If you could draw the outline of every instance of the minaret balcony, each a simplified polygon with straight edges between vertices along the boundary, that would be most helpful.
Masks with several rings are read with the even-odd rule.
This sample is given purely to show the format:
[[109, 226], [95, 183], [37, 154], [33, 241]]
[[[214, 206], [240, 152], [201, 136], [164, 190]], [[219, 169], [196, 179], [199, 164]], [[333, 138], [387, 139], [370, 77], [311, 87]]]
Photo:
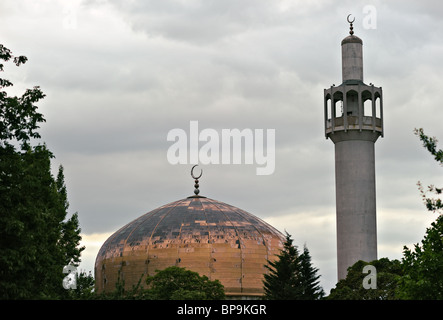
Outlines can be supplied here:
[[[332, 119], [327, 119], [326, 123], [326, 127], [325, 134], [327, 135], [337, 131], [358, 130], [371, 130], [383, 134], [383, 126], [382, 119], [380, 118], [369, 116], [362, 116], [361, 125], [359, 120], [360, 120], [358, 116], [347, 116], [346, 119], [342, 116], [340, 117], [335, 117], [333, 122]], [[346, 126], [344, 125], [347, 121]]]
[[383, 121], [383, 105], [382, 88], [373, 86], [373, 84], [367, 85], [360, 81], [348, 81], [338, 86], [332, 86], [328, 89], [324, 89], [324, 126], [326, 139], [333, 133], [338, 131], [342, 132], [353, 131], [372, 131], [379, 134], [383, 137], [384, 130]]

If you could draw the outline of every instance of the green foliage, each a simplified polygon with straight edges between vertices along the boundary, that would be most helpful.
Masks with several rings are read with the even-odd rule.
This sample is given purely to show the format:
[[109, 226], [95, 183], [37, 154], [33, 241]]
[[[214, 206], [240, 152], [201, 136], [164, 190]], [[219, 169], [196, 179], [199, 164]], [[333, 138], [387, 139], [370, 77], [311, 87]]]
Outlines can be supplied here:
[[143, 275], [141, 275], [139, 281], [129, 289], [125, 289], [125, 281], [120, 277], [122, 272], [119, 272], [115, 290], [111, 293], [104, 293], [95, 295], [95, 299], [139, 300], [220, 300], [225, 298], [224, 288], [219, 280], [212, 281], [206, 276], [200, 276], [198, 273], [175, 266], [171, 266], [163, 270], [159, 271], [153, 276], [146, 277], [147, 288], [143, 288], [142, 283]]
[[313, 267], [311, 261], [311, 257], [308, 248], [304, 245], [304, 250], [300, 257], [300, 276], [301, 294], [299, 298], [301, 300], [315, 300], [320, 299], [324, 296], [324, 292], [320, 285], [319, 286], [320, 280], [319, 282], [320, 275], [317, 275], [318, 269]]
[[[37, 112], [37, 106], [34, 104], [45, 97], [45, 96], [38, 86], [31, 89], [27, 89], [21, 97], [9, 97], [5, 91], [0, 91], [0, 146], [10, 146], [10, 142], [15, 140], [21, 143], [23, 149], [28, 149], [30, 138], [40, 138], [39, 133], [35, 130], [39, 128], [38, 123], [45, 121], [42, 114]], [[0, 44], [0, 60], [8, 61], [13, 58], [15, 64], [18, 66], [26, 62], [27, 58], [23, 56], [14, 57], [9, 49]], [[0, 89], [14, 85], [8, 80], [0, 78]], [[4, 65], [0, 63], [0, 72], [4, 72]]]
[[64, 298], [72, 300], [89, 300], [95, 298], [94, 288], [95, 282], [94, 278], [91, 273], [87, 274], [83, 271], [76, 274], [76, 288], [72, 289], [66, 290], [68, 295]]
[[286, 232], [286, 238], [283, 249], [279, 255], [277, 260], [273, 261], [268, 261], [268, 265], [264, 266], [269, 270], [269, 274], [265, 274], [263, 283], [265, 293], [264, 298], [270, 300], [309, 300], [320, 299], [324, 295], [323, 290], [319, 285], [319, 276], [317, 276], [318, 269], [312, 267], [311, 260], [308, 249], [305, 246], [304, 252], [300, 255], [296, 246], [294, 246], [290, 235]]
[[284, 243], [284, 247], [278, 257], [275, 261], [268, 261], [268, 265], [264, 266], [269, 270], [269, 274], [264, 274], [264, 283], [265, 299], [274, 300], [290, 300], [294, 299], [293, 297], [299, 294], [298, 290], [299, 290], [298, 286], [297, 271], [300, 268], [298, 258], [299, 255], [297, 247], [293, 246], [293, 241], [288, 233], [286, 233], [286, 240]]
[[[426, 231], [424, 238], [421, 242], [421, 245], [415, 244], [413, 250], [405, 246], [403, 252], [402, 264], [404, 272], [404, 276], [399, 283], [398, 294], [402, 299], [443, 299], [443, 216], [441, 212], [443, 205], [440, 198], [429, 198], [420, 183], [418, 181], [419, 189], [422, 195], [423, 201], [428, 211], [440, 213], [437, 218]], [[433, 155], [435, 160], [443, 165], [443, 150], [437, 150], [437, 144], [438, 140], [434, 137], [429, 137], [425, 135], [423, 129], [419, 128], [414, 131], [422, 142], [424, 147]], [[429, 192], [433, 193], [438, 197], [442, 194], [442, 189], [431, 185], [427, 187]]]
[[405, 246], [403, 252], [402, 264], [405, 275], [401, 280], [399, 284], [399, 296], [403, 299], [426, 299], [424, 300], [434, 299], [443, 300], [443, 215], [441, 215], [432, 223], [430, 228], [427, 228], [425, 236], [420, 245], [415, 243], [413, 251]]
[[148, 291], [153, 299], [164, 300], [182, 300], [187, 299], [210, 300], [215, 300], [224, 299], [225, 295], [223, 285], [217, 280], [212, 281], [206, 276], [201, 276], [196, 272], [173, 266], [172, 266], [158, 272], [153, 276], [148, 276], [146, 282], [149, 287]]
[[441, 164], [443, 164], [443, 150], [441, 149], [437, 150], [437, 144], [438, 140], [434, 137], [428, 137], [428, 136], [424, 134], [424, 130], [421, 128], [417, 129], [414, 129], [414, 134], [417, 135], [422, 142], [424, 147], [433, 155], [435, 160]]
[[[443, 208], [443, 203], [441, 197], [442, 192], [442, 188], [438, 188], [433, 185], [429, 185], [426, 192], [420, 182], [417, 183], [424, 203], [428, 211], [437, 212]], [[422, 142], [424, 147], [428, 150], [437, 162], [441, 165], [443, 165], [443, 150], [441, 149], [437, 150], [437, 144], [438, 140], [434, 137], [429, 137], [425, 135], [423, 129], [421, 128], [419, 129], [415, 129], [414, 132], [419, 138]], [[429, 198], [426, 193], [432, 193], [436, 195], [436, 198]]]
[[63, 184], [63, 168], [60, 167], [57, 180], [52, 176], [50, 170], [50, 161], [51, 155], [46, 146], [37, 146], [23, 153], [15, 152], [10, 152], [10, 156], [3, 158], [5, 149], [0, 148], [0, 177], [1, 181], [0, 206], [0, 297], [8, 299], [57, 298], [66, 296], [61, 284], [63, 277], [63, 266], [69, 263], [78, 265], [81, 252], [84, 248], [79, 248], [80, 234], [78, 215], [74, 214], [67, 220], [67, 209], [66, 194], [57, 187]]
[[[79, 248], [80, 234], [77, 213], [67, 220], [68, 201], [64, 181], [63, 167], [59, 168], [58, 177], [54, 178], [51, 173], [51, 160], [54, 156], [45, 145], [31, 146], [31, 139], [39, 138], [38, 123], [45, 121], [42, 114], [38, 113], [35, 103], [45, 96], [37, 86], [33, 89], [29, 89], [20, 97], [9, 97], [5, 91], [0, 91], [0, 264], [0, 299], [48, 299], [65, 298], [69, 295], [62, 285], [63, 273], [63, 266], [69, 263], [78, 264], [81, 251], [85, 248]], [[12, 59], [17, 66], [27, 61], [26, 56], [13, 57], [10, 50], [0, 44], [0, 59], [6, 61]], [[0, 79], [0, 88], [12, 86], [11, 81]], [[14, 146], [17, 142], [21, 145], [19, 150]], [[4, 65], [0, 63], [0, 71], [4, 71]]]
[[132, 286], [129, 290], [125, 288], [125, 280], [121, 276], [121, 268], [118, 272], [117, 281], [115, 285], [115, 290], [112, 292], [105, 292], [98, 294], [96, 292], [92, 299], [109, 300], [142, 300], [146, 299], [149, 300], [150, 296], [148, 292], [141, 286], [142, 279], [144, 275], [141, 275], [137, 284]]
[[[361, 260], [348, 268], [347, 278], [341, 280], [337, 283], [336, 288], [331, 289], [331, 294], [326, 298], [329, 300], [394, 300], [399, 298], [396, 296], [397, 284], [402, 275], [402, 270], [400, 261], [396, 260], [391, 261], [387, 258], [382, 258], [368, 263]], [[367, 265], [373, 265], [376, 269], [376, 289], [365, 289], [363, 285], [364, 278], [369, 275], [363, 272], [363, 268]]]

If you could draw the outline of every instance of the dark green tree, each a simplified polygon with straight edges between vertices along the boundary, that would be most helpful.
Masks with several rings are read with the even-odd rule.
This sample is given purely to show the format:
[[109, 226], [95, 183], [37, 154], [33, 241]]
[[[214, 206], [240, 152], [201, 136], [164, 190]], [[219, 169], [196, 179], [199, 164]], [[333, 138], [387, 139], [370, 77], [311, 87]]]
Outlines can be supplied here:
[[401, 299], [428, 300], [443, 300], [443, 215], [440, 215], [431, 225], [426, 231], [424, 238], [421, 242], [421, 245], [415, 244], [413, 250], [405, 246], [403, 252], [402, 264], [404, 275], [399, 283], [398, 294]]
[[84, 271], [76, 272], [76, 288], [67, 290], [69, 297], [66, 299], [77, 300], [89, 300], [97, 298], [94, 292], [95, 280], [90, 270], [88, 274]]
[[[37, 112], [37, 106], [34, 104], [45, 97], [45, 96], [37, 85], [32, 89], [27, 89], [21, 97], [14, 96], [10, 98], [5, 90], [0, 91], [0, 144], [3, 148], [8, 147], [13, 149], [12, 142], [17, 142], [21, 143], [23, 149], [28, 149], [30, 138], [40, 138], [40, 134], [35, 130], [39, 128], [38, 123], [45, 121], [43, 115]], [[4, 65], [1, 61], [7, 62], [12, 59], [17, 66], [19, 66], [28, 60], [25, 56], [14, 57], [9, 49], [0, 44], [0, 72], [4, 72]], [[9, 80], [0, 78], [0, 89], [4, 89], [13, 85]]]
[[114, 291], [110, 292], [95, 293], [92, 299], [109, 300], [151, 300], [152, 296], [143, 286], [142, 279], [143, 281], [144, 274], [141, 274], [139, 279], [137, 283], [130, 288], [129, 289], [125, 287], [125, 281], [122, 275], [122, 266], [118, 271], [117, 280]]
[[316, 275], [318, 270], [312, 266], [308, 249], [305, 246], [303, 254], [300, 255], [296, 246], [294, 246], [290, 234], [286, 233], [286, 238], [283, 250], [277, 255], [277, 259], [273, 261], [268, 261], [268, 265], [264, 266], [269, 270], [269, 273], [264, 275], [264, 298], [271, 300], [301, 300], [318, 299], [323, 296], [323, 290], [318, 284], [319, 276]]
[[[13, 85], [9, 80], [0, 79], [0, 299], [65, 298], [69, 296], [62, 285], [63, 266], [69, 263], [78, 264], [81, 251], [85, 248], [79, 248], [80, 234], [77, 213], [67, 220], [68, 203], [62, 166], [55, 179], [51, 173], [51, 161], [53, 155], [44, 144], [31, 146], [32, 141], [39, 138], [38, 124], [45, 121], [42, 114], [38, 113], [36, 103], [45, 96], [38, 87], [26, 90], [22, 96], [10, 97], [4, 89]], [[10, 50], [0, 44], [0, 61], [6, 62], [12, 59], [17, 66], [28, 61], [25, 56], [14, 57]], [[0, 63], [0, 71], [4, 72], [4, 64]]]
[[[442, 188], [437, 188], [431, 184], [426, 192], [419, 181], [419, 189], [422, 195], [423, 201], [428, 211], [439, 214], [436, 219], [426, 231], [424, 238], [420, 244], [415, 244], [412, 250], [405, 246], [403, 252], [402, 264], [404, 273], [399, 285], [398, 294], [402, 299], [443, 299], [443, 215], [440, 213], [443, 206], [441, 199]], [[415, 129], [415, 133], [423, 143], [423, 145], [440, 165], [443, 165], [443, 149], [437, 149], [437, 139], [429, 137], [425, 135], [423, 129]], [[430, 199], [427, 195], [428, 192], [433, 193], [435, 196]]]
[[[442, 187], [438, 188], [433, 185], [429, 185], [426, 192], [420, 182], [420, 180], [417, 184], [419, 188], [424, 203], [428, 211], [440, 213], [443, 208], [443, 203], [440, 197], [442, 193]], [[414, 132], [419, 138], [422, 142], [424, 147], [428, 150], [437, 162], [442, 166], [443, 164], [443, 149], [437, 149], [437, 144], [438, 140], [434, 137], [429, 137], [425, 135], [423, 129], [421, 128], [419, 129], [415, 129]], [[429, 198], [426, 193], [431, 193], [435, 194], [436, 198]]]
[[305, 300], [317, 300], [323, 298], [324, 294], [323, 288], [319, 285], [320, 281], [319, 282], [320, 275], [317, 274], [319, 270], [312, 265], [311, 261], [311, 257], [308, 249], [305, 244], [303, 252], [300, 256], [300, 280], [301, 284], [302, 292], [300, 299]]
[[196, 272], [195, 272], [174, 266], [172, 266], [160, 271], [159, 271], [153, 276], [148, 276], [146, 282], [148, 286], [147, 295], [150, 299], [161, 300], [184, 300], [188, 299], [197, 300], [219, 300], [225, 298], [224, 289], [223, 285], [217, 280], [212, 281], [206, 276], [201, 276]]
[[[121, 275], [121, 270], [119, 270], [118, 276], [114, 292], [107, 293], [95, 294], [92, 299], [115, 300], [220, 300], [225, 298], [224, 288], [218, 279], [212, 281], [206, 276], [200, 276], [198, 273], [175, 266], [171, 266], [162, 270], [158, 270], [154, 276], [148, 276], [144, 279], [144, 274], [141, 274], [138, 283], [129, 288], [125, 288], [125, 281]], [[143, 283], [147, 284], [144, 288]]]
[[[348, 272], [346, 278], [339, 281], [335, 288], [331, 289], [330, 295], [326, 298], [329, 300], [394, 300], [399, 298], [396, 294], [397, 288], [397, 284], [402, 275], [402, 270], [400, 261], [396, 260], [390, 260], [387, 258], [381, 258], [381, 259], [368, 262], [360, 260], [347, 269]], [[363, 272], [364, 267], [368, 265], [375, 267], [376, 273], [376, 289], [364, 288], [363, 284], [365, 277], [369, 275]]]
[[264, 298], [270, 300], [291, 300], [300, 295], [301, 290], [299, 281], [297, 275], [298, 271], [300, 268], [300, 262], [298, 258], [299, 254], [297, 247], [293, 245], [293, 240], [287, 232], [283, 250], [277, 255], [277, 259], [273, 261], [268, 261], [268, 265], [264, 265], [269, 271], [269, 273], [264, 275]]

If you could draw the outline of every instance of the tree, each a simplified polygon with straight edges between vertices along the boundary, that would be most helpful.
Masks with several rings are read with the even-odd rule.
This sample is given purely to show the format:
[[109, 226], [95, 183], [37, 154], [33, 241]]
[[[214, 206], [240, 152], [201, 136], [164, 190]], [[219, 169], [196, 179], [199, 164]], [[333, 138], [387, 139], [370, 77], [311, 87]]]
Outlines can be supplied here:
[[147, 296], [152, 299], [159, 300], [183, 300], [187, 299], [198, 300], [215, 300], [224, 299], [225, 295], [223, 286], [219, 280], [212, 281], [206, 276], [201, 276], [196, 272], [195, 272], [174, 266], [172, 266], [160, 271], [159, 271], [153, 276], [148, 276], [146, 282], [148, 285]]
[[[360, 260], [350, 267], [348, 268], [346, 278], [339, 281], [335, 288], [331, 289], [331, 294], [326, 298], [329, 300], [394, 300], [399, 298], [396, 296], [397, 284], [402, 275], [402, 270], [400, 261], [396, 260], [390, 260], [387, 258], [381, 258], [381, 259], [368, 262]], [[364, 267], [368, 265], [375, 267], [376, 273], [376, 288], [364, 288], [363, 284], [367, 275], [370, 275], [363, 272]]]
[[[439, 212], [443, 207], [443, 203], [440, 198], [427, 198], [427, 192], [434, 193], [438, 197], [442, 194], [442, 188], [438, 188], [433, 185], [428, 185], [428, 191], [426, 192], [419, 181], [417, 184], [419, 187], [420, 192], [425, 205], [428, 211]], [[419, 129], [415, 129], [414, 132], [419, 138], [422, 142], [424, 147], [433, 155], [435, 160], [441, 165], [443, 165], [443, 150], [441, 149], [437, 150], [437, 144], [438, 140], [434, 137], [429, 137], [425, 135], [423, 129], [421, 128]]]
[[138, 283], [134, 285], [130, 289], [125, 288], [125, 281], [120, 277], [121, 270], [118, 271], [118, 276], [114, 292], [97, 294], [92, 297], [93, 299], [130, 300], [219, 300], [225, 298], [224, 288], [218, 279], [212, 281], [206, 276], [200, 276], [198, 273], [175, 266], [171, 266], [162, 270], [155, 270], [158, 272], [153, 276], [147, 276], [145, 280], [148, 288], [143, 288], [142, 281], [144, 274], [141, 274]]
[[276, 256], [279, 258], [274, 261], [268, 261], [268, 265], [264, 266], [269, 270], [269, 274], [264, 274], [264, 285], [265, 299], [274, 300], [290, 300], [299, 295], [300, 289], [296, 271], [300, 268], [298, 257], [299, 255], [297, 247], [294, 246], [290, 235], [287, 232], [283, 250]]
[[[39, 139], [38, 124], [45, 121], [42, 114], [38, 112], [36, 103], [45, 96], [38, 86], [26, 91], [21, 97], [9, 97], [6, 91], [0, 90], [0, 264], [0, 299], [65, 298], [70, 296], [62, 286], [63, 274], [63, 266], [69, 263], [76, 265], [80, 262], [80, 253], [85, 248], [79, 248], [80, 232], [77, 214], [73, 214], [71, 218], [67, 219], [67, 210], [68, 206], [66, 189], [64, 181], [63, 167], [60, 167], [56, 179], [51, 173], [51, 160], [54, 156], [44, 144], [31, 146], [32, 139]], [[17, 67], [28, 60], [25, 56], [14, 57], [10, 50], [0, 44], [0, 60], [7, 62], [12, 58]], [[0, 89], [12, 86], [10, 80], [0, 79]], [[4, 71], [4, 64], [0, 64], [0, 71]]]
[[300, 256], [300, 277], [302, 292], [300, 299], [305, 300], [316, 300], [320, 299], [324, 296], [324, 292], [322, 288], [319, 284], [320, 275], [317, 275], [318, 269], [313, 267], [311, 261], [311, 257], [308, 249], [305, 244], [303, 253]]
[[[432, 185], [428, 186], [428, 191], [435, 194], [437, 198], [428, 198], [420, 182], [418, 182], [419, 188], [422, 195], [423, 201], [428, 211], [439, 214], [435, 221], [431, 223], [431, 227], [426, 229], [426, 233], [420, 245], [417, 242], [412, 250], [405, 246], [403, 252], [402, 264], [405, 276], [400, 281], [398, 292], [399, 296], [403, 299], [443, 299], [443, 215], [440, 213], [443, 206], [441, 198], [438, 198], [442, 192], [442, 188], [437, 188]], [[423, 129], [415, 129], [415, 134], [419, 137], [422, 142], [424, 147], [433, 155], [435, 160], [441, 165], [443, 165], [443, 150], [437, 150], [437, 140], [435, 137], [431, 138], [424, 134]]]
[[115, 284], [115, 291], [109, 292], [95, 293], [92, 297], [92, 299], [109, 300], [151, 300], [151, 294], [147, 290], [143, 288], [142, 284], [142, 280], [145, 274], [141, 274], [137, 284], [133, 285], [132, 288], [128, 289], [125, 288], [125, 281], [122, 276], [122, 265], [118, 271], [117, 280]]
[[75, 300], [88, 300], [97, 298], [94, 292], [95, 280], [90, 270], [88, 275], [85, 271], [81, 271], [75, 274], [76, 280], [76, 288], [67, 290], [69, 295], [68, 299]]
[[303, 254], [300, 255], [297, 247], [293, 245], [293, 241], [287, 232], [283, 250], [277, 255], [278, 259], [274, 261], [268, 261], [268, 265], [264, 266], [269, 270], [269, 274], [265, 274], [263, 283], [265, 293], [264, 298], [271, 300], [291, 300], [298, 299], [302, 300], [315, 299], [320, 299], [323, 295], [323, 290], [318, 284], [319, 276], [316, 275], [318, 269], [312, 267], [311, 262], [311, 258], [308, 250], [305, 245]]
[[400, 281], [398, 292], [399, 296], [403, 299], [426, 300], [434, 299], [443, 300], [443, 215], [440, 215], [431, 225], [431, 227], [426, 229], [425, 238], [421, 241], [421, 245], [415, 244], [413, 250], [405, 246], [403, 252], [402, 264], [405, 276]]
[[[36, 102], [45, 97], [45, 96], [37, 85], [32, 89], [27, 89], [21, 97], [8, 97], [6, 91], [0, 91], [0, 146], [5, 147], [12, 147], [10, 141], [16, 141], [21, 143], [23, 149], [27, 149], [30, 138], [40, 138], [40, 134], [35, 130], [39, 128], [38, 123], [45, 122], [42, 114], [37, 112]], [[9, 49], [0, 44], [0, 60], [7, 62], [12, 58], [17, 67], [29, 60], [24, 56], [14, 57]], [[0, 78], [0, 89], [6, 88], [13, 85], [9, 80]], [[4, 64], [0, 62], [0, 72], [4, 72]]]

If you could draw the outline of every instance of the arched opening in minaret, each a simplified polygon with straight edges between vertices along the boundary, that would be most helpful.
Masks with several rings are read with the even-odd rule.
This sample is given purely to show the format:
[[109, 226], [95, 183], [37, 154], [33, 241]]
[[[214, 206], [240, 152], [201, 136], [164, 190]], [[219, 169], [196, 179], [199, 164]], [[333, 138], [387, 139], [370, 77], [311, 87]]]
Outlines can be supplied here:
[[376, 115], [375, 113], [376, 118], [381, 118], [381, 110], [380, 99], [380, 95], [377, 94], [375, 98], [375, 109]]
[[358, 99], [358, 95], [357, 91], [353, 90], [349, 90], [346, 94], [346, 100], [347, 108], [346, 113], [347, 111], [347, 116], [351, 116], [355, 117], [358, 116], [359, 112]]
[[327, 98], [326, 102], [327, 116], [327, 120], [330, 120], [332, 118], [332, 114], [331, 99], [329, 98]]
[[372, 101], [369, 99], [368, 99], [364, 101], [363, 108], [364, 112], [363, 115], [365, 116], [372, 117]]
[[335, 111], [335, 117], [342, 117], [343, 115], [343, 102], [340, 100], [336, 100], [338, 101], [334, 101], [335, 103], [335, 107], [334, 105]]
[[343, 115], [343, 93], [339, 91], [338, 91], [334, 93], [333, 100], [334, 114], [336, 118], [344, 116]]
[[363, 116], [372, 117], [373, 115], [372, 99], [373, 99], [371, 92], [367, 90], [366, 90], [362, 92], [363, 108]]

